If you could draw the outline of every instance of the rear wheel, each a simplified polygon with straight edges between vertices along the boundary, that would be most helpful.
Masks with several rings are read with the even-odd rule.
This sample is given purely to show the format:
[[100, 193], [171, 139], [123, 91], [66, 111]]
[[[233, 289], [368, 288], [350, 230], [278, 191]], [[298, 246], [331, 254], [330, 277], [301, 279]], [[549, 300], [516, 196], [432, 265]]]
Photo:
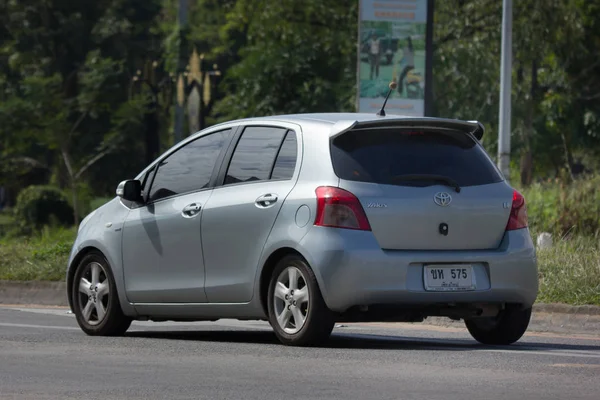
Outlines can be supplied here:
[[334, 315], [327, 307], [320, 292], [314, 273], [302, 258], [294, 255], [283, 258], [274, 269], [268, 291], [268, 312], [269, 320], [279, 340], [286, 345], [305, 346], [314, 346], [326, 342], [330, 335], [335, 322]]
[[82, 259], [75, 273], [72, 290], [72, 302], [75, 316], [80, 327], [87, 335], [102, 336], [116, 336], [124, 334], [131, 324], [132, 319], [124, 315], [120, 306], [116, 286], [112, 272], [104, 256], [97, 252], [91, 252]]
[[519, 340], [527, 330], [531, 316], [532, 308], [523, 309], [517, 306], [510, 306], [500, 312], [498, 316], [494, 317], [475, 318], [465, 321], [466, 327], [475, 340], [483, 344], [490, 345], [509, 345]]

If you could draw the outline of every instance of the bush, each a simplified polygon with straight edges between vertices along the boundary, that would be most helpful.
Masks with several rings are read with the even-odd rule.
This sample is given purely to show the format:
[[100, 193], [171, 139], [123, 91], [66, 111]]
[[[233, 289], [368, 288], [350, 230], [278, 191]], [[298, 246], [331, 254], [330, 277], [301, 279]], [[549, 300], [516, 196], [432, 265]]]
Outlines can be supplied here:
[[0, 237], [6, 235], [11, 232], [15, 229], [14, 216], [12, 210], [4, 209], [0, 211]]
[[30, 280], [61, 281], [65, 279], [66, 268], [69, 256], [76, 234], [76, 228], [53, 228], [45, 227], [31, 236], [0, 237], [0, 280], [12, 280], [25, 281]]
[[15, 210], [15, 216], [18, 224], [23, 231], [28, 232], [39, 229], [47, 225], [56, 225], [69, 226], [74, 223], [73, 209], [64, 193], [57, 188], [52, 186], [30, 186], [19, 193], [16, 203]]
[[542, 183], [537, 183], [522, 191], [527, 203], [529, 222], [532, 229], [537, 232], [547, 231], [560, 236], [577, 233], [582, 235], [595, 236], [600, 234], [600, 176], [590, 176], [592, 177], [581, 178], [569, 183], [554, 180]]

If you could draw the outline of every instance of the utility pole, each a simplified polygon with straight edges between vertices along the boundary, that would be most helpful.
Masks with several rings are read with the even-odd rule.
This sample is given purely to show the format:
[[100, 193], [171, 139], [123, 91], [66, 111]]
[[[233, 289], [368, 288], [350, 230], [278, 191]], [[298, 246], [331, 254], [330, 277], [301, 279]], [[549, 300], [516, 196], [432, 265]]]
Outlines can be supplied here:
[[178, 61], [176, 79], [176, 94], [174, 130], [174, 142], [177, 143], [183, 139], [183, 129], [185, 116], [184, 107], [184, 98], [183, 89], [185, 85], [184, 79], [184, 75], [187, 62], [187, 48], [186, 44], [187, 22], [188, 0], [179, 0], [178, 19], [179, 38]]
[[498, 167], [508, 181], [510, 174], [510, 156], [511, 146], [510, 142], [511, 122], [511, 88], [512, 66], [512, 0], [503, 0], [502, 36], [500, 92], [499, 121], [498, 150]]

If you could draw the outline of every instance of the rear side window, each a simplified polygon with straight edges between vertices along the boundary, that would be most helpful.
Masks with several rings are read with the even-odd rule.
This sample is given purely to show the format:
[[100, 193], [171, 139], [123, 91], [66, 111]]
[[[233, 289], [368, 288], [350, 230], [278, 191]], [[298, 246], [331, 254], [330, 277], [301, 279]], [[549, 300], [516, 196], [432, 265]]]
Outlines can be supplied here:
[[235, 183], [268, 180], [270, 178], [274, 163], [287, 130], [286, 129], [271, 127], [247, 127], [244, 131], [234, 151], [225, 179], [225, 184], [233, 184]]
[[502, 177], [481, 146], [470, 136], [458, 131], [422, 130], [418, 131], [394, 128], [349, 131], [333, 140], [331, 150], [334, 169], [339, 177], [346, 180], [409, 186], [428, 186], [432, 182], [404, 181], [397, 178], [402, 175], [439, 175], [453, 179], [461, 186], [471, 186], [488, 184], [503, 181]]
[[297, 143], [295, 131], [288, 131], [282, 145], [276, 160], [271, 177], [274, 180], [284, 180], [291, 179], [295, 170], [297, 155]]

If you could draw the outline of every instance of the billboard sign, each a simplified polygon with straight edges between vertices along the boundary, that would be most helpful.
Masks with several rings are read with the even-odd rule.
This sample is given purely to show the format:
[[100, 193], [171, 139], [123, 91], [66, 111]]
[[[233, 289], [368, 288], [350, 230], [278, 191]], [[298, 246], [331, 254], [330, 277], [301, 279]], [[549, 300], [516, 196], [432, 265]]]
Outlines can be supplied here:
[[387, 113], [414, 116], [424, 116], [426, 112], [425, 102], [429, 81], [428, 66], [431, 50], [430, 26], [428, 4], [431, 8], [432, 0], [360, 0], [358, 50], [358, 112], [376, 113], [381, 107], [389, 89], [389, 84], [392, 80], [397, 83], [397, 87], [391, 95], [386, 106]]

